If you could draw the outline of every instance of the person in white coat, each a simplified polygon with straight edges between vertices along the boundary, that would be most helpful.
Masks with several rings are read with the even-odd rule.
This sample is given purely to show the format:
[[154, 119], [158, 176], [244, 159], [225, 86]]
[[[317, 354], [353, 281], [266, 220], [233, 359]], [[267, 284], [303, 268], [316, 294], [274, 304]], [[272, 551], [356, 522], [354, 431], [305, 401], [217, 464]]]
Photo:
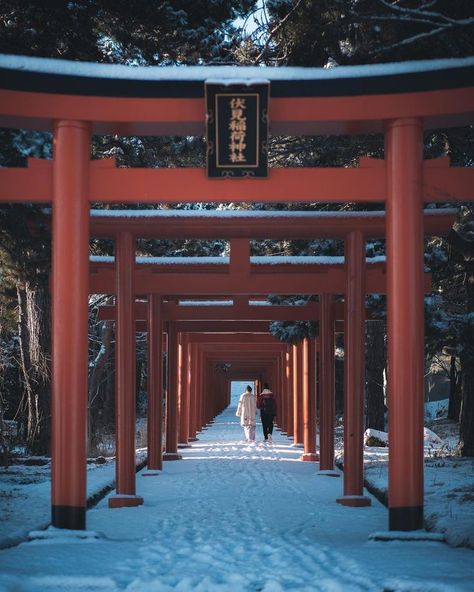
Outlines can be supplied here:
[[256, 398], [252, 391], [252, 386], [247, 386], [245, 392], [240, 397], [236, 412], [236, 416], [240, 417], [240, 425], [243, 426], [246, 442], [255, 442], [256, 426]]

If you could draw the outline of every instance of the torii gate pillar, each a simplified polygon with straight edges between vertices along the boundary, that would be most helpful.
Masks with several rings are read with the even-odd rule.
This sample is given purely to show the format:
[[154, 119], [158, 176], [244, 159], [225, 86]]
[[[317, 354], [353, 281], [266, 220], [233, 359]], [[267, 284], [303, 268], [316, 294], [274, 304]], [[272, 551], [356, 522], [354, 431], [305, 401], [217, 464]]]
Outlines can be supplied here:
[[387, 189], [387, 264], [388, 298], [388, 362], [389, 450], [389, 529], [394, 530], [415, 530], [423, 527], [423, 422], [424, 343], [423, 258], [423, 130], [421, 120], [413, 118], [394, 120], [388, 126], [386, 136]]
[[197, 367], [196, 365], [197, 373], [196, 383], [197, 385], [197, 400], [196, 404], [197, 414], [197, 432], [201, 432], [205, 425], [204, 418], [204, 358], [202, 350], [198, 346], [197, 351]]
[[198, 399], [198, 354], [197, 350], [198, 348], [196, 344], [190, 344], [190, 430], [188, 438], [188, 442], [192, 442], [197, 440], [197, 433], [200, 427], [198, 420], [199, 416]]
[[116, 343], [116, 407], [115, 411], [116, 421], [116, 495], [109, 497], [109, 508], [140, 505], [144, 502], [142, 497], [136, 495], [135, 441], [136, 423], [136, 377], [135, 302], [134, 275], [135, 259], [135, 238], [130, 232], [124, 231], [118, 234], [116, 241], [116, 292], [117, 296]]
[[148, 297], [148, 368], [147, 387], [148, 399], [147, 422], [147, 466], [149, 470], [162, 470], [162, 419], [163, 367], [163, 325], [161, 309], [161, 296], [151, 293]]
[[302, 353], [301, 342], [300, 342], [292, 346], [293, 362], [293, 433], [294, 445], [303, 445], [302, 422], [302, 363]]
[[310, 339], [306, 338], [303, 341], [303, 369], [302, 373], [303, 387], [303, 429], [304, 451], [300, 458], [303, 461], [307, 461], [314, 462], [320, 460], [316, 452], [316, 374], [315, 370], [316, 364], [316, 343], [314, 338]]
[[167, 364], [167, 390], [166, 413], [166, 434], [165, 438], [166, 444], [166, 450], [163, 456], [163, 460], [180, 460], [182, 457], [178, 453], [178, 360], [179, 356], [178, 343], [178, 335], [175, 328], [172, 323], [168, 323], [168, 341]]
[[287, 389], [286, 412], [286, 417], [284, 429], [287, 435], [291, 438], [294, 432], [293, 425], [293, 374], [292, 351], [293, 346], [289, 346], [286, 352], [285, 357], [285, 368]]
[[53, 296], [52, 319], [53, 332], [52, 347], [52, 525], [57, 528], [86, 529], [86, 446], [88, 331], [89, 223], [88, 188], [90, 139], [90, 127], [86, 122], [72, 121], [58, 121], [54, 127], [52, 256], [53, 262], [52, 292]]
[[324, 292], [320, 297], [321, 312], [320, 329], [320, 372], [319, 376], [320, 432], [320, 474], [327, 474], [331, 476], [340, 476], [334, 469], [334, 436], [335, 414], [335, 371], [334, 350], [335, 346], [334, 327], [333, 296]]
[[180, 351], [178, 373], [179, 371], [179, 388], [178, 392], [179, 410], [179, 447], [189, 447], [188, 441], [190, 426], [190, 368], [188, 335], [182, 332], [179, 347]]
[[343, 505], [356, 507], [367, 506], [371, 504], [370, 498], [363, 496], [363, 443], [364, 421], [365, 365], [365, 256], [365, 238], [360, 230], [350, 232], [346, 240], [345, 251], [347, 274], [345, 327], [344, 424], [344, 495], [336, 501]]

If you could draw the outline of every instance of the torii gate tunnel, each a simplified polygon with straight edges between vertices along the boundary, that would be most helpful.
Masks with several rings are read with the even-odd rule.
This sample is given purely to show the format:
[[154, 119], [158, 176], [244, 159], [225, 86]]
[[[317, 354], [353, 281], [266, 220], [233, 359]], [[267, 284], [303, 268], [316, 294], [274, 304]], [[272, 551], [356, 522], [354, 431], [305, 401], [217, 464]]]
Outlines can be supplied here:
[[[0, 169], [0, 202], [52, 203], [53, 276], [52, 481], [52, 524], [62, 528], [85, 528], [88, 297], [91, 290], [115, 294], [116, 310], [101, 313], [116, 319], [117, 358], [117, 493], [110, 506], [137, 505], [143, 501], [135, 494], [134, 379], [135, 327], [149, 331], [149, 469], [160, 469], [163, 456], [161, 427], [162, 347], [168, 348], [167, 412], [165, 458], [178, 459], [178, 440], [185, 444], [228, 403], [228, 380], [221, 374], [210, 390], [210, 376], [230, 361], [234, 370], [228, 376], [243, 377], [246, 365], [259, 382], [270, 379], [278, 396], [280, 428], [303, 444], [306, 461], [318, 458], [315, 446], [315, 342], [309, 339], [291, 347], [268, 336], [268, 319], [319, 318], [320, 469], [334, 468], [334, 323], [345, 322], [344, 495], [337, 501], [347, 505], [368, 505], [363, 493], [362, 449], [364, 374], [364, 295], [369, 291], [388, 293], [389, 529], [414, 530], [423, 525], [423, 293], [428, 288], [423, 269], [423, 234], [448, 231], [454, 214], [424, 215], [423, 202], [467, 201], [474, 197], [474, 168], [452, 168], [447, 159], [423, 160], [423, 130], [474, 124], [474, 58], [333, 69], [192, 67], [180, 68], [135, 68], [0, 55], [0, 124], [5, 127], [53, 131], [53, 161], [30, 159], [26, 168]], [[270, 168], [267, 178], [211, 179], [200, 168], [116, 168], [114, 160], [90, 161], [90, 134], [153, 135], [204, 135], [206, 119], [205, 82], [234, 82], [237, 75], [241, 84], [264, 77], [270, 85], [268, 116], [271, 135], [297, 135], [385, 133], [385, 158], [379, 160], [363, 158], [355, 168]], [[214, 215], [213, 221], [204, 216], [146, 219], [136, 217], [90, 217], [90, 203], [255, 202], [318, 203], [364, 202], [386, 204], [385, 217], [335, 214], [332, 218], [267, 214], [267, 218]], [[135, 265], [134, 239], [146, 236], [184, 238], [225, 238], [231, 241], [231, 258], [226, 268], [157, 265]], [[345, 239], [344, 264], [325, 267], [280, 262], [280, 267], [251, 260], [248, 240], [259, 238], [318, 238], [322, 236]], [[249, 298], [261, 299], [270, 294], [319, 294], [319, 303], [304, 307], [251, 306]], [[89, 236], [111, 236], [116, 240], [115, 263], [89, 262]], [[388, 255], [383, 265], [365, 265], [365, 238], [385, 235]], [[192, 311], [176, 303], [183, 298], [232, 298], [228, 313], [194, 304]], [[344, 295], [344, 308], [334, 301], [334, 294]], [[137, 296], [147, 296], [145, 312]]]

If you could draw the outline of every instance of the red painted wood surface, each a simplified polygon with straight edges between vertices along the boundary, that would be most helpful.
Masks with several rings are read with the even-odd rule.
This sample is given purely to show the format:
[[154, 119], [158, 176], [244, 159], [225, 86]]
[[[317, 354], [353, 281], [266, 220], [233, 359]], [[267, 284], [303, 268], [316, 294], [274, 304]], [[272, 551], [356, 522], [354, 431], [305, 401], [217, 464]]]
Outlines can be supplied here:
[[363, 496], [363, 443], [364, 421], [365, 379], [365, 329], [364, 320], [365, 298], [365, 242], [362, 233], [355, 231], [349, 234], [346, 241], [345, 250], [347, 254], [347, 281], [344, 350], [345, 352], [344, 365], [344, 496]]
[[[388, 174], [387, 245], [389, 289], [388, 308], [388, 356], [389, 390], [388, 394], [390, 446], [389, 451], [389, 504], [390, 518], [406, 511], [408, 515], [416, 508], [423, 508], [423, 474], [424, 338], [424, 310], [422, 280], [423, 270], [423, 256], [422, 175], [423, 136], [421, 122], [415, 119], [393, 121], [388, 128], [386, 139]], [[422, 528], [422, 516], [420, 512], [408, 528]]]
[[[317, 294], [325, 292], [336, 294], [344, 294], [346, 286], [344, 268], [334, 268], [322, 273], [321, 266], [306, 265], [304, 270], [299, 273], [286, 267], [284, 274], [281, 266], [267, 266], [260, 266], [247, 278], [223, 272], [210, 272], [200, 273], [189, 271], [183, 266], [174, 273], [156, 273], [137, 270], [135, 280], [136, 295], [151, 293], [183, 297], [196, 296], [214, 296], [249, 295], [288, 294], [290, 285], [292, 294]], [[94, 294], [115, 294], [115, 274], [112, 266], [108, 264], [93, 265], [95, 270], [90, 277], [90, 292]], [[372, 265], [367, 270], [367, 279], [366, 283], [367, 293], [386, 293], [386, 277], [383, 267]], [[426, 291], [431, 291], [431, 276], [426, 274], [425, 285]]]
[[59, 121], [54, 130], [54, 164], [53, 189], [54, 211], [52, 241], [52, 293], [54, 305], [52, 311], [52, 488], [53, 527], [79, 528], [81, 526], [63, 522], [60, 516], [55, 515], [54, 507], [83, 511], [85, 522], [86, 492], [86, 437], [88, 357], [88, 303], [89, 213], [84, 201], [87, 191], [90, 144], [90, 129], [85, 123], [71, 121]]
[[[271, 168], [267, 179], [243, 179], [232, 182], [227, 179], [207, 179], [204, 169], [194, 168], [141, 169], [137, 168], [117, 168], [113, 165], [95, 166], [91, 163], [89, 188], [85, 196], [91, 202], [113, 203], [200, 202], [279, 202], [312, 203], [317, 201], [338, 203], [349, 202], [384, 202], [386, 198], [386, 180], [384, 167], [339, 168]], [[52, 165], [46, 160], [44, 165], [27, 168], [0, 168], [0, 202], [30, 202], [49, 203], [52, 193]], [[474, 198], [474, 173], [471, 167], [438, 167], [426, 166], [423, 189], [425, 202], [467, 201]]]
[[334, 470], [334, 440], [335, 418], [335, 337], [334, 314], [334, 300], [332, 295], [326, 293], [321, 295], [320, 353], [320, 369], [319, 374], [320, 396], [320, 470]]
[[[418, 116], [424, 119], [425, 127], [444, 127], [465, 125], [473, 122], [474, 88], [393, 94], [335, 97], [314, 97], [272, 98], [269, 108], [270, 130], [273, 135], [357, 134], [383, 131], [385, 121], [396, 118]], [[50, 130], [55, 119], [72, 119], [92, 122], [94, 134], [144, 135], [204, 135], [205, 109], [204, 99], [96, 97], [0, 90], [1, 110], [0, 124], [5, 127]]]
[[116, 270], [117, 309], [115, 360], [116, 394], [115, 412], [116, 416], [116, 494], [135, 495], [136, 491], [135, 475], [136, 387], [136, 346], [133, 299], [134, 289], [135, 241], [133, 235], [124, 231], [119, 237], [116, 246], [117, 263]]
[[163, 421], [162, 414], [163, 407], [162, 403], [163, 399], [163, 319], [161, 313], [161, 298], [152, 294], [148, 296], [147, 311], [148, 316], [147, 323], [147, 343], [148, 347], [147, 386], [148, 403], [147, 408], [147, 465], [149, 470], [162, 470], [162, 425]]

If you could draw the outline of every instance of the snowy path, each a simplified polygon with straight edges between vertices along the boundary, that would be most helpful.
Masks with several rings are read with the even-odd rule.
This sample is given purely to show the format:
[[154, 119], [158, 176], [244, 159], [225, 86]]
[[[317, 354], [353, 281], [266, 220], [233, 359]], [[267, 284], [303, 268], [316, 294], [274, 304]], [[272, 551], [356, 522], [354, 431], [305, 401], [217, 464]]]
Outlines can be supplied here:
[[248, 591], [279, 592], [289, 590], [313, 592], [402, 591], [439, 592], [474, 589], [474, 553], [466, 549], [454, 549], [437, 542], [374, 542], [368, 540], [369, 533], [387, 529], [387, 511], [374, 499], [370, 508], [345, 508], [334, 502], [342, 492], [342, 480], [316, 475], [317, 464], [297, 462], [301, 450], [293, 448], [288, 438], [276, 433], [274, 445], [250, 446], [242, 443], [242, 432], [235, 416], [235, 406], [231, 406], [205, 431], [191, 448], [182, 450], [184, 461], [166, 463], [164, 471], [157, 477], [143, 477], [143, 471], [137, 475], [137, 489], [146, 501], [142, 507], [108, 510], [106, 499], [88, 513], [88, 529], [100, 533], [100, 538], [83, 540], [67, 537], [63, 531], [48, 531], [46, 540], [36, 540], [0, 552], [0, 590], [9, 592], [94, 591], [160, 592], [165, 591], [233, 592]]

